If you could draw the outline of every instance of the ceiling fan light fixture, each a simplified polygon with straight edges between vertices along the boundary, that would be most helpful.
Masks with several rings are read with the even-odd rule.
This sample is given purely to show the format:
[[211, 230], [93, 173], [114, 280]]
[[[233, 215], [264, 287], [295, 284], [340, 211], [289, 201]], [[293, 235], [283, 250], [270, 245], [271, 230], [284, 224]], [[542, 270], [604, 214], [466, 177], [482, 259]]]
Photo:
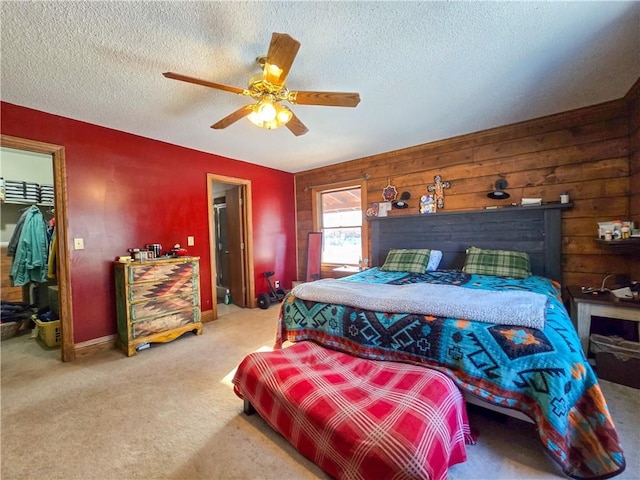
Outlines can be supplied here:
[[274, 99], [271, 95], [264, 95], [258, 103], [257, 113], [262, 121], [269, 122], [275, 120], [277, 115], [277, 111]]
[[290, 109], [276, 102], [272, 94], [264, 94], [258, 103], [252, 106], [252, 111], [247, 118], [255, 125], [261, 128], [270, 129], [275, 129], [285, 125], [290, 121], [293, 115]]
[[282, 127], [282, 125], [286, 125], [291, 119], [293, 115], [291, 111], [288, 107], [277, 104], [277, 115], [276, 117], [278, 122]]
[[277, 78], [281, 76], [283, 72], [283, 69], [274, 64], [265, 63], [264, 72], [269, 75], [271, 75]]

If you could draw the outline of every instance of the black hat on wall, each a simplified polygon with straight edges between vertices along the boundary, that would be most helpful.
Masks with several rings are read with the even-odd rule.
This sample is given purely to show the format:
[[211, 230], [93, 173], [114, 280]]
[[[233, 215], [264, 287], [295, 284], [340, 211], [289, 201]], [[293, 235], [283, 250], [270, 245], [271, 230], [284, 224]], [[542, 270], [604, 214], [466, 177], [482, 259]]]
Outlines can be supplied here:
[[503, 199], [507, 199], [511, 196], [506, 192], [504, 191], [508, 185], [507, 181], [504, 179], [497, 179], [494, 185], [495, 188], [494, 191], [488, 193], [487, 196], [488, 198], [501, 200]]
[[399, 200], [397, 201], [392, 203], [392, 207], [395, 208], [399, 209], [403, 209], [408, 207], [408, 205], [406, 202], [411, 196], [409, 192], [405, 191], [401, 195]]

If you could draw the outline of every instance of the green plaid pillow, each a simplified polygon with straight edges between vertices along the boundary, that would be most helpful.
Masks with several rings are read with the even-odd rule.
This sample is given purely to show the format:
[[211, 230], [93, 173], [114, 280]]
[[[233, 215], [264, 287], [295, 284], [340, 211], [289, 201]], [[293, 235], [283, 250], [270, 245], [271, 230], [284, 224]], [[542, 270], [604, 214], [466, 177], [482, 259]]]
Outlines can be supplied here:
[[525, 278], [531, 275], [529, 257], [527, 253], [522, 252], [499, 250], [489, 250], [477, 248], [472, 246], [468, 249], [463, 270], [465, 273], [501, 276], [517, 278]]
[[431, 250], [427, 249], [391, 249], [388, 253], [384, 264], [380, 269], [384, 271], [395, 271], [415, 273], [425, 273], [428, 264]]

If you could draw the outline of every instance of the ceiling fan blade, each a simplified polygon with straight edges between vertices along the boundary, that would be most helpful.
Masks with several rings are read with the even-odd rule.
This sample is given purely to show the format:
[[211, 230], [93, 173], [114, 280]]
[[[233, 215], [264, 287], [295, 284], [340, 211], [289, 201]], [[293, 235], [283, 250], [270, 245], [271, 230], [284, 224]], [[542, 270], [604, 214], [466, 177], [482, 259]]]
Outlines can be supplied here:
[[295, 104], [304, 105], [338, 106], [339, 107], [356, 107], [360, 101], [360, 97], [358, 93], [321, 92], [313, 91], [300, 91], [296, 92], [290, 92], [288, 99], [288, 101]]
[[253, 110], [251, 105], [246, 105], [233, 112], [227, 116], [217, 122], [210, 127], [213, 129], [223, 129], [243, 118], [250, 114]]
[[166, 72], [162, 74], [167, 78], [173, 79], [204, 86], [234, 93], [239, 94], [244, 94], [244, 89], [237, 87], [220, 84], [192, 77], [171, 72]]
[[308, 128], [302, 123], [296, 115], [292, 111], [292, 116], [290, 120], [286, 123], [286, 127], [295, 135], [298, 136], [303, 135], [308, 132]]
[[287, 34], [273, 33], [264, 68], [264, 76], [265, 80], [275, 85], [283, 85], [286, 79], [301, 44], [296, 40]]

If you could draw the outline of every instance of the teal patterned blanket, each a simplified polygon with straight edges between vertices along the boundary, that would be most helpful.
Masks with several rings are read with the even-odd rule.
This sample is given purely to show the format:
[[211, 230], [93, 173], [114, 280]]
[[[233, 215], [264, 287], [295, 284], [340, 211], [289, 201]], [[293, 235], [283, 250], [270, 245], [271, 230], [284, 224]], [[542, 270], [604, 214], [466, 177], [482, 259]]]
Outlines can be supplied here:
[[314, 340], [322, 345], [365, 358], [406, 362], [430, 367], [446, 373], [456, 382], [460, 389], [489, 403], [523, 412], [534, 421], [542, 444], [567, 476], [580, 479], [608, 478], [622, 472], [626, 465], [614, 425], [595, 375], [584, 355], [574, 328], [559, 295], [559, 285], [546, 278], [536, 276], [520, 279], [468, 274], [452, 270], [433, 271], [422, 274], [386, 272], [373, 268], [345, 278], [340, 281], [400, 285], [423, 282], [444, 285], [460, 286], [460, 301], [464, 301], [465, 289], [535, 292], [547, 296], [545, 328], [541, 329], [440, 317], [429, 313], [390, 313], [300, 299], [291, 293], [286, 296], [281, 306], [276, 348], [280, 348], [284, 341]]

